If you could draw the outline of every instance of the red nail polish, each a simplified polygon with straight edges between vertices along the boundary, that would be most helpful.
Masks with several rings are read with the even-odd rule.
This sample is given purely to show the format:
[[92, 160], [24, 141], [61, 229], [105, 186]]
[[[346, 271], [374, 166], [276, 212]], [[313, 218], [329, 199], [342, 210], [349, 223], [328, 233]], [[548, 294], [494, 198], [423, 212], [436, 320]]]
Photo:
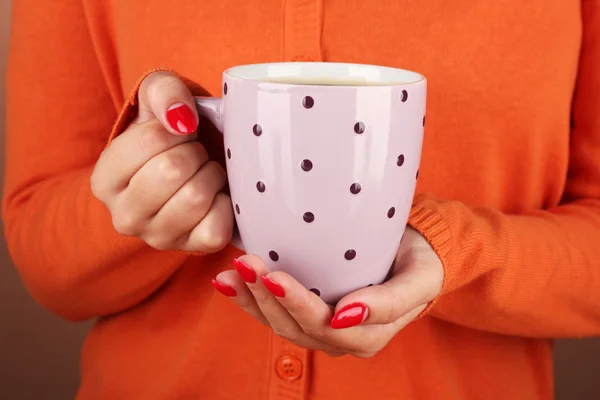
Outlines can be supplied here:
[[335, 329], [340, 329], [347, 328], [361, 324], [366, 318], [368, 314], [368, 310], [367, 306], [361, 303], [352, 303], [347, 305], [338, 311], [334, 316], [331, 322], [330, 326]]
[[220, 282], [212, 278], [211, 282], [215, 289], [224, 295], [230, 297], [234, 297], [238, 294], [237, 293], [234, 288], [229, 285]]
[[261, 279], [264, 285], [274, 296], [279, 297], [281, 298], [285, 296], [285, 291], [283, 287], [266, 276], [261, 276]]
[[173, 129], [182, 134], [189, 134], [195, 131], [197, 127], [196, 119], [191, 109], [187, 105], [179, 103], [176, 103], [170, 107], [167, 111], [166, 116], [168, 122]]
[[255, 283], [257, 277], [255, 272], [252, 268], [248, 266], [238, 259], [234, 259], [233, 262], [234, 266], [238, 273], [242, 278], [245, 281], [249, 283]]

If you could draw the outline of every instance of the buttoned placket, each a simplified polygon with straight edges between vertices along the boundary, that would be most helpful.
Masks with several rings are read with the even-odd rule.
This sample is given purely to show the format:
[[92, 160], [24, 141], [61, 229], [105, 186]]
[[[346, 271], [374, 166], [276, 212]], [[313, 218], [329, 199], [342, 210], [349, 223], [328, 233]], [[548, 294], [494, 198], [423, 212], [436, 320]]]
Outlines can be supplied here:
[[283, 55], [284, 61], [322, 61], [321, 41], [323, 5], [322, 0], [284, 0], [283, 19]]
[[309, 371], [309, 360], [310, 352], [304, 348], [294, 345], [271, 332], [271, 353], [269, 359], [269, 364], [270, 374], [269, 379], [268, 400], [303, 400], [307, 399]]
[[[322, 18], [322, 0], [284, 0], [283, 17], [283, 61], [322, 61], [321, 40]], [[268, 400], [304, 400], [308, 398], [310, 366], [310, 351], [295, 345], [271, 333], [271, 351], [269, 359], [269, 377]]]

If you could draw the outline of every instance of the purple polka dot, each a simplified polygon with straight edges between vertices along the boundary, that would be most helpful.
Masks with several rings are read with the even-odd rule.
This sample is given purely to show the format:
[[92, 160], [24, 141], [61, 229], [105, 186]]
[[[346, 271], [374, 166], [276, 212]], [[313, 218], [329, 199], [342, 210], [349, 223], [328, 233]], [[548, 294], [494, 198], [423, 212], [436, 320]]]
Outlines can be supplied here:
[[255, 124], [253, 127], [253, 132], [256, 137], [261, 136], [262, 132], [262, 128], [259, 124]]
[[424, 115], [423, 118], [422, 122], [423, 128], [425, 126], [425, 122], [426, 118]]
[[315, 288], [312, 288], [308, 290], [314, 293], [318, 296], [320, 296], [320, 290]]
[[373, 285], [374, 284], [371, 284], [367, 285], [367, 287], [372, 287]]
[[356, 134], [362, 134], [365, 130], [365, 124], [362, 122], [357, 122], [354, 126], [354, 130]]
[[395, 207], [391, 207], [388, 211], [387, 216], [389, 217], [387, 218], [392, 218], [395, 214]]
[[313, 164], [310, 160], [306, 159], [302, 161], [300, 167], [301, 165], [301, 169], [305, 171], [309, 171], [313, 168]]
[[398, 166], [402, 166], [404, 164], [405, 158], [403, 154], [400, 154], [397, 159], [397, 164]]
[[352, 249], [346, 251], [344, 256], [346, 260], [353, 260], [356, 256], [356, 251]]
[[231, 150], [229, 149], [227, 149], [227, 155], [228, 159], [231, 159]]
[[362, 189], [360, 184], [358, 183], [353, 183], [350, 187], [350, 191], [352, 194], [356, 194], [360, 193], [361, 189]]
[[304, 108], [309, 109], [313, 107], [314, 105], [314, 99], [312, 98], [313, 97], [307, 96], [303, 98], [302, 103], [302, 104]]
[[303, 220], [308, 223], [310, 223], [314, 221], [314, 214], [311, 212], [305, 212], [303, 215]]
[[402, 102], [406, 102], [408, 98], [408, 92], [406, 90], [402, 90], [401, 96], [401, 100]]
[[279, 256], [277, 252], [273, 251], [269, 251], [269, 257], [272, 261], [277, 262], [279, 260]]
[[224, 95], [227, 95], [228, 91], [228, 87], [227, 83], [224, 83], [223, 90]]
[[257, 190], [261, 193], [262, 193], [266, 190], [266, 186], [265, 185], [262, 181], [258, 181], [256, 185]]
[[235, 207], [237, 214], [240, 214], [240, 208], [238, 204], [236, 204]]
[[415, 179], [418, 179], [419, 175], [419, 170], [417, 170], [416, 173]]

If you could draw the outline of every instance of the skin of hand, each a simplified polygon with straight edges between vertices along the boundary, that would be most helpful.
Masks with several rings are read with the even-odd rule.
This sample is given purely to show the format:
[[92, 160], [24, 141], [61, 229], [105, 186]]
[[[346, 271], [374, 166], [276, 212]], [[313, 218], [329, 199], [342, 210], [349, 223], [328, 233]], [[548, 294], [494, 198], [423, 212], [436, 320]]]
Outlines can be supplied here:
[[332, 356], [351, 355], [362, 358], [372, 357], [385, 347], [398, 332], [422, 313], [427, 306], [441, 291], [444, 275], [443, 266], [438, 256], [423, 236], [408, 225], [391, 271], [391, 278], [380, 285], [362, 288], [345, 296], [333, 307], [323, 302], [319, 296], [305, 288], [287, 273], [279, 271], [271, 272], [260, 258], [254, 255], [246, 255], [234, 260], [235, 270], [222, 271], [212, 282], [214, 287], [222, 293], [228, 296], [244, 310], [263, 324], [272, 328], [276, 334], [299, 346], [309, 349], [322, 351]]
[[90, 181], [93, 195], [108, 207], [114, 227], [120, 234], [139, 237], [152, 247], [161, 250], [179, 250], [210, 253], [223, 249], [231, 240], [234, 223], [234, 218], [230, 197], [221, 191], [226, 183], [226, 173], [217, 162], [210, 161], [206, 150], [197, 140], [198, 117], [193, 96], [187, 87], [176, 75], [166, 72], [156, 72], [146, 76], [138, 91], [139, 111], [137, 117], [123, 133], [114, 139], [101, 155], [93, 171]]

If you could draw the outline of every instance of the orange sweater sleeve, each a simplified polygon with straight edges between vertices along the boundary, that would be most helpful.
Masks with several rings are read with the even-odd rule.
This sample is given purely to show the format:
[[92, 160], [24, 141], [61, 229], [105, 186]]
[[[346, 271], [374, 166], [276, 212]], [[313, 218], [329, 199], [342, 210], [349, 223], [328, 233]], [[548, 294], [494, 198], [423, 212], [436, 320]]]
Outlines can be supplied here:
[[431, 315], [463, 326], [504, 334], [537, 337], [580, 337], [600, 334], [600, 10], [597, 2], [584, 0], [582, 4], [583, 36], [578, 79], [573, 106], [569, 172], [563, 202], [553, 209], [536, 211], [520, 215], [507, 215], [497, 210], [488, 208], [470, 208], [456, 201], [444, 201], [425, 195], [416, 198], [409, 222], [429, 240], [440, 257], [445, 268], [445, 278], [442, 293], [430, 308]]
[[[183, 253], [156, 251], [137, 239], [121, 236], [114, 230], [108, 210], [91, 195], [89, 179], [93, 166], [105, 146], [122, 102], [116, 90], [110, 90], [95, 53], [94, 46], [88, 31], [81, 1], [44, 2], [43, 8], [34, 0], [13, 1], [13, 25], [7, 76], [7, 108], [6, 175], [2, 208], [9, 251], [29, 291], [36, 300], [48, 309], [69, 320], [82, 320], [121, 311], [143, 300], [160, 287], [190, 255]], [[120, 118], [121, 123], [134, 111], [134, 104], [129, 101]]]

